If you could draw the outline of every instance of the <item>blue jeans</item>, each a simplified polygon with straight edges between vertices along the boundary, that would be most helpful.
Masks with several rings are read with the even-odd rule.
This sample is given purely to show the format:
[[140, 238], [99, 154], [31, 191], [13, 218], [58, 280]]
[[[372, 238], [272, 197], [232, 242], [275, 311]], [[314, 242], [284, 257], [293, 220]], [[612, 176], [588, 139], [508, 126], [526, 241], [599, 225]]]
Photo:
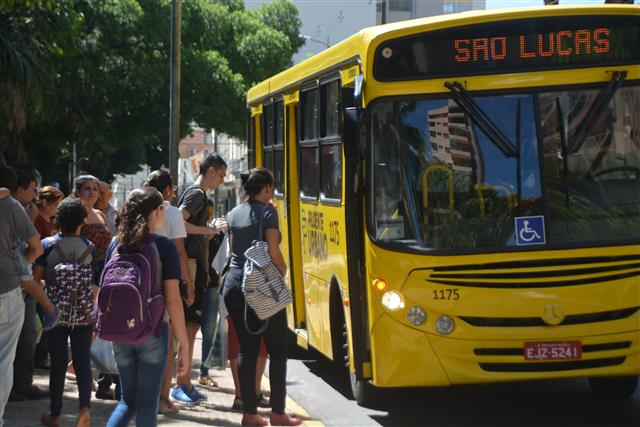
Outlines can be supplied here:
[[0, 295], [0, 377], [2, 380], [2, 386], [0, 386], [0, 427], [2, 427], [4, 410], [11, 390], [10, 383], [13, 376], [13, 363], [18, 340], [22, 327], [24, 319], [25, 309], [21, 288], [19, 287], [13, 290]]
[[126, 426], [135, 415], [137, 427], [155, 427], [157, 423], [157, 415], [163, 374], [167, 359], [168, 345], [168, 324], [164, 322], [159, 336], [153, 335], [149, 336], [145, 342], [137, 345], [113, 344], [114, 352], [120, 375], [122, 398], [107, 422], [106, 427], [122, 427]]
[[202, 314], [201, 326], [202, 338], [202, 353], [200, 368], [200, 376], [207, 376], [209, 371], [205, 364], [206, 359], [210, 352], [213, 343], [219, 308], [219, 300], [220, 296], [217, 288], [208, 287], [204, 296]]
[[18, 392], [28, 392], [33, 384], [34, 360], [38, 332], [36, 322], [36, 301], [30, 294], [24, 294], [24, 321], [19, 338], [14, 362], [13, 389]]

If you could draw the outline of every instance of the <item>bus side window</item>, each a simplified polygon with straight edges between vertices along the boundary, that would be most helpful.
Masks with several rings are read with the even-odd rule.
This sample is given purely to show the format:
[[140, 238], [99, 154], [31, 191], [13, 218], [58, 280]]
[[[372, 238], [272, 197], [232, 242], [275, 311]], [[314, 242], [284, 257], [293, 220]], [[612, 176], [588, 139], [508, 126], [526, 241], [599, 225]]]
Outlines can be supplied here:
[[274, 104], [275, 137], [273, 149], [274, 153], [274, 169], [272, 169], [275, 179], [275, 184], [276, 196], [280, 196], [284, 195], [284, 182], [285, 178], [284, 171], [284, 135], [285, 131], [284, 124], [284, 104], [281, 99]]
[[304, 199], [317, 199], [319, 192], [319, 157], [318, 136], [319, 138], [318, 125], [319, 99], [317, 87], [311, 89], [302, 91], [301, 96], [301, 109], [300, 114], [301, 118], [300, 139], [300, 157], [299, 172], [300, 196]]
[[274, 128], [273, 105], [272, 103], [266, 103], [263, 107], [262, 124], [262, 132], [263, 166], [274, 172], [274, 155], [273, 151], [274, 135]]
[[322, 202], [331, 204], [337, 203], [341, 200], [342, 186], [342, 143], [340, 135], [340, 82], [337, 78], [321, 84], [320, 137], [320, 168], [321, 174], [320, 179]]

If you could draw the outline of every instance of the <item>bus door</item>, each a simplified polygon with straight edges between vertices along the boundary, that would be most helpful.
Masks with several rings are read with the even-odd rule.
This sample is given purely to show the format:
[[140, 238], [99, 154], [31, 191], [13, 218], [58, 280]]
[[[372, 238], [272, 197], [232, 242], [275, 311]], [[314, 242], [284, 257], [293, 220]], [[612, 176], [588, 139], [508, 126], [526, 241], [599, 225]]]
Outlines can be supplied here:
[[311, 345], [329, 358], [333, 358], [331, 319], [333, 310], [342, 310], [343, 291], [346, 287], [347, 279], [345, 232], [345, 219], [342, 201], [343, 173], [342, 156], [342, 144], [340, 134], [340, 75], [335, 74], [302, 88], [300, 97], [299, 162], [299, 174], [301, 251], [308, 339]]
[[[297, 276], [295, 253], [298, 245], [292, 244], [292, 229], [298, 230], [297, 215], [291, 215], [291, 193], [289, 175], [291, 143], [295, 143], [295, 138], [291, 140], [290, 135], [295, 132], [295, 123], [289, 111], [294, 107], [297, 95], [280, 96], [264, 101], [262, 126], [263, 132], [263, 165], [272, 171], [274, 175], [275, 185], [273, 202], [278, 214], [281, 237], [280, 249], [289, 267], [285, 278], [294, 295], [294, 300], [298, 301], [297, 295], [302, 293], [301, 285], [295, 286], [301, 282]], [[304, 312], [301, 304], [297, 303], [287, 307], [288, 326], [292, 331], [299, 327], [300, 323], [304, 321]]]
[[[299, 102], [299, 94], [297, 90], [284, 95], [282, 108], [284, 120], [283, 128], [284, 142], [284, 156], [283, 161], [285, 174], [284, 181], [284, 199], [282, 209], [279, 213], [282, 233], [282, 247], [287, 247], [287, 252], [282, 251], [288, 266], [288, 279], [295, 302], [287, 307], [288, 322], [290, 330], [299, 331], [304, 329], [305, 319], [304, 292], [301, 265], [299, 198], [299, 186], [296, 178], [298, 173], [297, 154], [297, 113]], [[303, 345], [307, 345], [304, 338]]]
[[315, 81], [302, 87], [300, 93], [298, 137], [299, 144], [297, 153], [298, 157], [298, 172], [297, 176], [299, 203], [298, 213], [300, 220], [300, 246], [302, 277], [304, 293], [304, 302], [306, 317], [305, 327], [308, 341], [312, 346], [317, 348], [322, 339], [322, 330], [320, 308], [318, 293], [318, 258], [322, 252], [322, 244], [319, 236], [320, 218], [318, 196], [319, 198], [319, 156], [318, 145], [319, 87]]

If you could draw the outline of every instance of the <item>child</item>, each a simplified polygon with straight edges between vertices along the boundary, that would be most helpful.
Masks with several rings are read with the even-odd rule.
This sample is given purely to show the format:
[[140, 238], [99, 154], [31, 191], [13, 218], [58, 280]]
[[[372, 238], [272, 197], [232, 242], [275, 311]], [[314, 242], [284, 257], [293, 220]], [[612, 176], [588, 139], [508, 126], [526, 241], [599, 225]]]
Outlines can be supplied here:
[[[43, 329], [46, 330], [55, 326], [57, 318], [56, 309], [46, 294], [39, 282], [33, 279], [31, 264], [28, 261], [26, 257], [27, 243], [12, 236], [12, 250], [15, 266], [20, 278], [21, 288], [28, 293], [42, 306], [44, 311], [43, 324]], [[0, 186], [0, 200], [10, 196], [10, 191], [6, 188]]]
[[47, 333], [51, 356], [50, 385], [50, 411], [43, 414], [40, 420], [45, 426], [60, 427], [62, 402], [68, 357], [67, 342], [71, 339], [72, 358], [76, 374], [79, 394], [79, 415], [75, 426], [84, 427], [90, 425], [90, 402], [92, 381], [90, 359], [90, 350], [93, 331], [92, 309], [97, 290], [96, 286], [98, 267], [95, 249], [91, 242], [79, 236], [80, 230], [87, 216], [87, 210], [79, 199], [65, 199], [59, 204], [55, 221], [61, 233], [43, 240], [44, 254], [36, 260], [34, 271], [36, 279], [45, 279], [47, 294], [58, 307], [58, 325]]

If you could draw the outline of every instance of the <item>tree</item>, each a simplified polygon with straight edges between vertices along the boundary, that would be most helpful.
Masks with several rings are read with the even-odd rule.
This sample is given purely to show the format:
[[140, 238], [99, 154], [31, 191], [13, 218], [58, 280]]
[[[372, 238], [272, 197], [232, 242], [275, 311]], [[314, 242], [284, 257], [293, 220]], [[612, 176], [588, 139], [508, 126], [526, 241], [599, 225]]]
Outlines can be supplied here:
[[[37, 167], [47, 179], [64, 181], [71, 145], [75, 143], [80, 157], [90, 158], [89, 171], [105, 179], [115, 173], [134, 172], [144, 162], [155, 168], [168, 161], [170, 44], [171, 3], [165, 0], [0, 0], [0, 98], [12, 100], [9, 104], [0, 103], [0, 119], [13, 125], [0, 130], [0, 144], [11, 164], [31, 165]], [[248, 12], [240, 0], [191, 0], [183, 3], [182, 24], [182, 118], [180, 134], [187, 135], [193, 122], [205, 128], [212, 127], [236, 136], [243, 135], [246, 121], [244, 94], [249, 86], [289, 66], [292, 56], [302, 43], [298, 36], [300, 25], [295, 6], [287, 0], [278, 0]]]

